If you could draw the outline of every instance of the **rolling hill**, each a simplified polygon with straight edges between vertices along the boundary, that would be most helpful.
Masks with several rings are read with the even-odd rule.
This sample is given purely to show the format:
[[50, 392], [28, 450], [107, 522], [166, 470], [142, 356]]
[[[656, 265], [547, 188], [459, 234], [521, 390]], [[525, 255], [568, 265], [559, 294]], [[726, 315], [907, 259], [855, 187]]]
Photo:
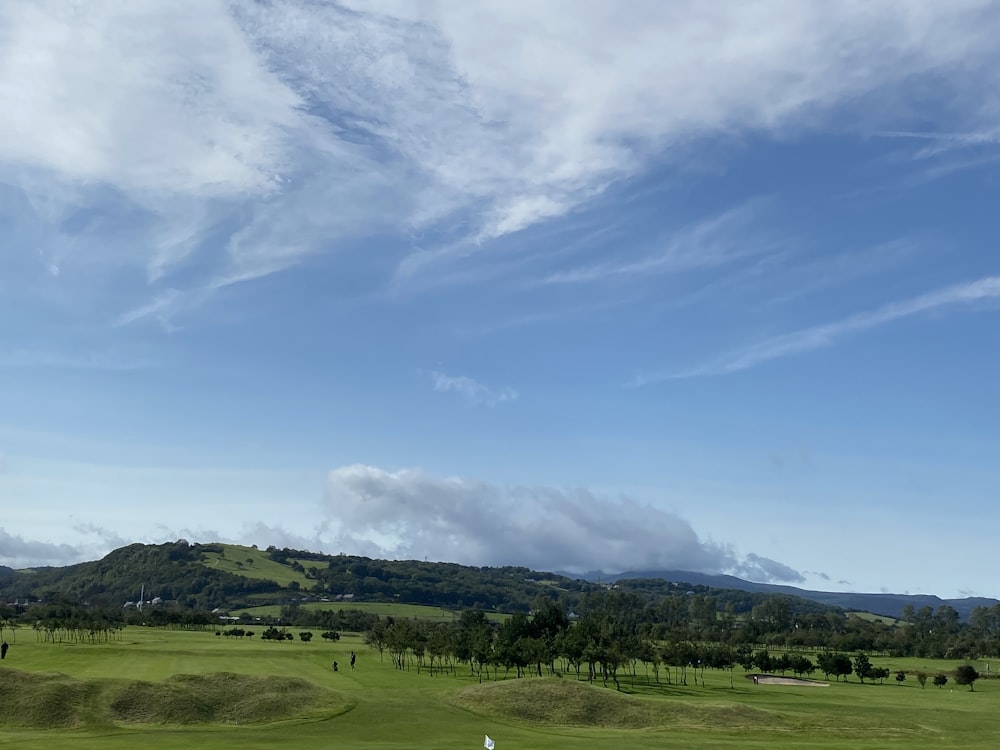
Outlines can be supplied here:
[[586, 579], [613, 582], [635, 579], [659, 579], [705, 586], [715, 589], [736, 590], [765, 594], [776, 594], [802, 598], [849, 611], [859, 611], [899, 618], [907, 605], [912, 606], [916, 611], [926, 606], [935, 609], [943, 604], [954, 608], [963, 620], [967, 620], [973, 609], [979, 606], [989, 607], [1000, 603], [1000, 600], [980, 597], [972, 597], [956, 599], [944, 599], [935, 595], [923, 594], [828, 592], [803, 589], [792, 586], [753, 582], [729, 575], [700, 573], [690, 571], [656, 570], [652, 571], [628, 571], [617, 574], [587, 573]]
[[673, 570], [629, 571], [612, 575], [595, 573], [583, 578], [513, 566], [479, 567], [440, 562], [380, 560], [342, 554], [332, 555], [299, 550], [247, 547], [219, 543], [193, 544], [182, 540], [158, 545], [133, 544], [112, 551], [102, 559], [69, 566], [20, 570], [0, 569], [0, 601], [77, 601], [116, 609], [139, 599], [140, 594], [189, 609], [242, 608], [307, 600], [390, 602], [427, 605], [453, 610], [473, 608], [503, 612], [528, 611], [538, 596], [559, 596], [572, 608], [586, 594], [614, 584], [647, 597], [681, 596], [690, 593], [712, 593], [726, 601], [738, 601], [744, 611], [770, 595], [786, 596], [799, 614], [826, 608], [866, 612], [898, 618], [908, 604], [914, 608], [952, 606], [965, 621], [975, 607], [1000, 604], [997, 600], [981, 598], [945, 599], [932, 595], [822, 592], [788, 586], [753, 582], [732, 576]]

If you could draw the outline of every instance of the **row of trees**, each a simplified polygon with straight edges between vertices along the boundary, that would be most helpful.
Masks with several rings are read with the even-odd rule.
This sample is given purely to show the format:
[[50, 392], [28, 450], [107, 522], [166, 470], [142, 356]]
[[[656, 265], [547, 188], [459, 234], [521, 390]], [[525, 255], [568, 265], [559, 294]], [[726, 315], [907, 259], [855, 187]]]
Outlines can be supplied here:
[[[682, 596], [654, 597], [620, 588], [604, 592], [625, 597], [636, 616], [648, 626], [651, 636], [659, 640], [716, 642], [734, 646], [762, 644], [776, 650], [829, 650], [850, 653], [864, 652], [931, 658], [966, 659], [989, 655], [1000, 655], [1000, 606], [976, 608], [968, 624], [961, 622], [952, 606], [943, 605], [935, 611], [928, 607], [909, 613], [898, 623], [847, 615], [842, 611], [815, 605], [817, 611], [803, 611], [800, 600], [791, 597], [768, 595], [751, 595], [740, 600], [743, 605], [756, 601], [748, 611], [740, 613], [731, 600], [720, 610], [720, 597], [707, 593]], [[294, 602], [281, 607], [280, 622], [301, 627], [320, 627], [355, 632], [370, 631], [374, 626], [379, 616], [355, 610], [311, 609]], [[566, 611], [575, 608], [585, 611], [590, 593], [576, 599], [574, 604], [563, 597], [556, 606]], [[553, 599], [537, 595], [531, 606], [535, 612]]]
[[[574, 624], [554, 601], [542, 601], [532, 615], [516, 614], [498, 623], [489, 620], [482, 611], [464, 610], [457, 622], [447, 623], [385, 618], [366, 633], [366, 642], [384, 658], [387, 654], [396, 668], [425, 670], [431, 673], [454, 672], [463, 663], [481, 680], [513, 673], [517, 677], [565, 672], [620, 688], [623, 674], [634, 682], [641, 668], [647, 680], [687, 685], [691, 679], [704, 683], [704, 669], [729, 670], [731, 680], [736, 664], [745, 670], [807, 676], [819, 671], [840, 681], [854, 674], [862, 682], [888, 679], [890, 670], [872, 665], [869, 655], [860, 651], [853, 657], [841, 652], [825, 651], [818, 653], [815, 662], [805, 654], [784, 653], [773, 655], [765, 648], [755, 650], [746, 644], [709, 643], [690, 640], [680, 630], [665, 639], [643, 616], [642, 600], [631, 594], [609, 592], [587, 596], [580, 618]], [[898, 682], [905, 678], [905, 673], [897, 673]]]
[[105, 643], [114, 640], [120, 640], [126, 624], [123, 614], [119, 611], [75, 608], [64, 604], [33, 608], [31, 626], [37, 641], [58, 643], [71, 642]]

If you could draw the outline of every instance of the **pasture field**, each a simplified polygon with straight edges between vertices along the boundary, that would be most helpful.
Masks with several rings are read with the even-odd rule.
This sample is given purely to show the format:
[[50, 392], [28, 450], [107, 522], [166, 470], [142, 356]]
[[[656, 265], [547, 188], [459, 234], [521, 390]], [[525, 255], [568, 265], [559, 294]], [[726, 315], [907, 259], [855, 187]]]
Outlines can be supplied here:
[[[274, 581], [285, 588], [296, 581], [304, 590], [314, 583], [303, 574], [286, 565], [274, 561], [267, 552], [234, 545], [219, 544], [224, 550], [223, 554], [215, 552], [202, 552], [205, 566], [211, 569], [220, 570], [253, 579]], [[323, 566], [327, 564], [305, 561], [309, 565]]]
[[856, 617], [860, 619], [872, 622], [880, 622], [886, 625], [894, 627], [899, 625], [900, 621], [893, 617], [881, 615], [878, 615], [866, 612], [848, 612], [848, 617]]
[[[415, 748], [472, 749], [482, 747], [485, 733], [495, 739], [498, 750], [588, 748], [730, 748], [743, 750], [878, 747], [960, 749], [992, 747], [1000, 735], [1000, 680], [980, 680], [972, 693], [965, 687], [921, 688], [912, 674], [901, 686], [891, 678], [883, 685], [835, 682], [825, 688], [752, 684], [738, 668], [731, 674], [706, 670], [694, 685], [694, 670], [688, 670], [688, 686], [647, 683], [641, 664], [634, 686], [629, 671], [621, 671], [622, 693], [577, 682], [574, 675], [479, 682], [459, 666], [458, 675], [397, 670], [350, 634], [338, 642], [267, 642], [216, 637], [214, 631], [192, 632], [129, 627], [120, 640], [105, 644], [38, 643], [32, 632], [21, 629], [0, 669], [1, 700], [53, 700], [52, 694], [32, 693], [34, 683], [54, 678], [82, 686], [71, 695], [94, 696], [105, 680], [161, 682], [174, 676], [224, 673], [282, 678], [274, 683], [320, 688], [324, 700], [304, 708], [301, 716], [264, 723], [229, 722], [209, 725], [123, 725], [87, 720], [78, 728], [45, 729], [0, 727], [0, 748], [42, 747], [99, 750], [178, 748], [302, 749], [323, 747], [395, 750]], [[873, 658], [875, 666], [934, 673], [953, 670], [957, 663]], [[358, 652], [358, 670], [350, 671], [349, 652]], [[197, 711], [203, 696], [191, 700], [191, 711]], [[341, 667], [335, 674], [329, 666], [335, 658]]]

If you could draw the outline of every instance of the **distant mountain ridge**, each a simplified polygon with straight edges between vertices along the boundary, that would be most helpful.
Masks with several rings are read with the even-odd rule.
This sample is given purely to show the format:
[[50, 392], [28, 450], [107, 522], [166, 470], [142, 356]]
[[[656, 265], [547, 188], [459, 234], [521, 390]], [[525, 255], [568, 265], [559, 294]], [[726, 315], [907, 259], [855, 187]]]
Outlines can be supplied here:
[[949, 605], [957, 611], [963, 620], [967, 620], [973, 609], [979, 606], [989, 607], [1000, 604], [1000, 600], [982, 597], [971, 597], [955, 599], [944, 599], [935, 595], [917, 594], [830, 592], [809, 590], [787, 585], [751, 582], [732, 575], [673, 570], [651, 570], [647, 571], [630, 571], [614, 574], [592, 571], [582, 575], [586, 580], [610, 583], [630, 579], [661, 579], [672, 582], [707, 586], [720, 589], [733, 589], [755, 593], [782, 594], [799, 597], [851, 611], [864, 611], [899, 619], [906, 605], [911, 605], [916, 611], [925, 606], [934, 609], [942, 605]]

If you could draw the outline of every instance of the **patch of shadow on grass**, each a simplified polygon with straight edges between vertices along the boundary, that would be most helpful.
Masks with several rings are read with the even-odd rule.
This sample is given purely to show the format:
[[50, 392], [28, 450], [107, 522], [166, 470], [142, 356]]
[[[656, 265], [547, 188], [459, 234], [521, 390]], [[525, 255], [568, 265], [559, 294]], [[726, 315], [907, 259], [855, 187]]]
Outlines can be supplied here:
[[533, 724], [630, 729], [661, 728], [705, 728], [733, 731], [783, 727], [786, 723], [778, 713], [737, 703], [713, 704], [633, 697], [605, 688], [574, 681], [532, 678], [471, 686], [458, 691], [449, 698], [456, 705], [479, 714]]
[[731, 734], [766, 733], [785, 741], [790, 736], [898, 739], [925, 737], [930, 734], [925, 728], [897, 722], [874, 705], [870, 711], [853, 711], [847, 724], [841, 711], [774, 709], [759, 708], [736, 701], [721, 702], [717, 700], [635, 697], [583, 682], [545, 678], [530, 678], [504, 681], [466, 687], [446, 698], [453, 704], [482, 716], [527, 724], [618, 729], [683, 730], [722, 732]]

